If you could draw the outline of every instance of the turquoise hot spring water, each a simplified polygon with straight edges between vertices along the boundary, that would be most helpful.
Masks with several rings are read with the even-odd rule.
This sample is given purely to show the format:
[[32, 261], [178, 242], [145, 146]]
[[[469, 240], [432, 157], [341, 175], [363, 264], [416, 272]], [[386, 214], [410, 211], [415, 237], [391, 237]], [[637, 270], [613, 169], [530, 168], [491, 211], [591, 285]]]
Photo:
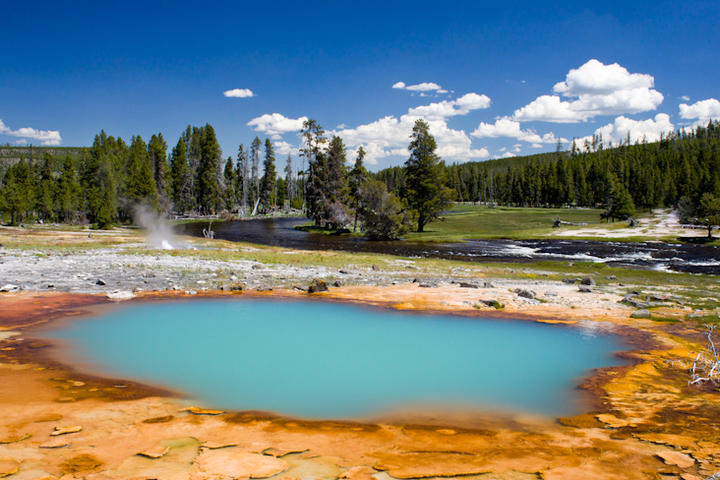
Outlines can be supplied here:
[[569, 415], [585, 409], [576, 385], [594, 368], [621, 364], [614, 352], [625, 349], [617, 337], [571, 328], [530, 322], [447, 315], [410, 313], [321, 301], [232, 299], [216, 300], [169, 301], [124, 305], [94, 317], [73, 320], [42, 335], [63, 343], [66, 360], [82, 370], [166, 387], [178, 391], [208, 407], [236, 410], [259, 410], [300, 417], [359, 419], [405, 409], [424, 409], [452, 412], [459, 409], [512, 411], [549, 415]]

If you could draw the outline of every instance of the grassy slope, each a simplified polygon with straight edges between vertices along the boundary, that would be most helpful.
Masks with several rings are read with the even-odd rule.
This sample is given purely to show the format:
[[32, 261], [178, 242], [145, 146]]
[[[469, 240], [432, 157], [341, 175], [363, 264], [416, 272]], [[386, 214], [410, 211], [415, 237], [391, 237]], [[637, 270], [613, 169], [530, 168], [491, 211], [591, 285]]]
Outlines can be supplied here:
[[[502, 207], [490, 208], [482, 206], [462, 205], [454, 205], [448, 214], [426, 226], [425, 233], [412, 232], [404, 238], [413, 241], [433, 241], [437, 242], [458, 241], [465, 239], [486, 239], [495, 238], [518, 239], [543, 238], [553, 230], [552, 226], [555, 219], [559, 217], [563, 221], [579, 223], [587, 222], [589, 227], [607, 226], [600, 223], [600, 209], [536, 208], [522, 208]], [[608, 228], [621, 228], [625, 226], [624, 221], [609, 225]]]

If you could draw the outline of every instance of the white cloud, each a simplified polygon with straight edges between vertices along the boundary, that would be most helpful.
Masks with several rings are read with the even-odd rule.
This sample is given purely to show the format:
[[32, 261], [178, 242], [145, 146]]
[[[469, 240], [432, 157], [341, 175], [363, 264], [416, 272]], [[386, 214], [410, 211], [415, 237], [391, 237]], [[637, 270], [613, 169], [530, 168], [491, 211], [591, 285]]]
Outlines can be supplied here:
[[[578, 68], [569, 70], [565, 81], [556, 83], [553, 88], [555, 95], [542, 95], [527, 105], [515, 111], [512, 118], [519, 121], [544, 121], [560, 123], [573, 123], [586, 120], [601, 115], [614, 115], [626, 113], [636, 113], [658, 109], [664, 98], [660, 92], [654, 89], [654, 78], [648, 74], [631, 73], [625, 68], [616, 63], [605, 65], [594, 58]], [[571, 99], [565, 101], [561, 97]]]
[[246, 125], [253, 127], [255, 131], [262, 132], [275, 138], [280, 135], [290, 132], [296, 132], [301, 130], [304, 122], [308, 120], [307, 116], [303, 116], [296, 119], [289, 118], [279, 113], [274, 113], [270, 114], [264, 114], [259, 117], [253, 118]]
[[506, 152], [501, 155], [502, 158], [511, 158], [516, 156], [516, 154], [511, 152]]
[[503, 117], [496, 120], [494, 124], [481, 122], [471, 135], [480, 138], [493, 138], [504, 137], [513, 138], [530, 143], [537, 144], [553, 144], [559, 141], [566, 142], [569, 140], [563, 138], [558, 138], [551, 132], [545, 134], [541, 136], [532, 130], [522, 130], [519, 122], [506, 117]]
[[329, 133], [341, 136], [348, 147], [355, 149], [361, 144], [367, 153], [367, 164], [377, 164], [378, 159], [390, 156], [405, 156], [409, 154], [407, 148], [415, 121], [421, 118], [426, 120], [437, 143], [437, 154], [445, 160], [462, 162], [490, 157], [487, 148], [472, 149], [472, 141], [465, 131], [452, 129], [447, 125], [446, 117], [465, 114], [472, 110], [489, 106], [490, 100], [487, 96], [471, 93], [453, 101], [445, 101], [413, 108], [399, 118], [392, 115], [383, 117], [371, 123], [359, 125], [354, 128], [344, 128]]
[[464, 115], [474, 110], [490, 108], [491, 100], [487, 95], [474, 93], [468, 93], [454, 100], [446, 100], [429, 104], [409, 109], [407, 114], [428, 119], [442, 119], [458, 115]]
[[244, 98], [253, 97], [254, 93], [249, 89], [245, 88], [242, 89], [238, 88], [233, 89], [223, 92], [224, 97], [237, 98]]
[[682, 100], [686, 102], [690, 101], [691, 98], [690, 97], [686, 95], [681, 95], [683, 96], [678, 97]]
[[706, 125], [711, 120], [716, 120], [720, 119], [720, 101], [714, 98], [709, 98], [709, 99], [698, 101], [691, 105], [685, 104], [680, 104], [679, 109], [680, 117], [684, 119], [692, 119], [697, 121], [693, 125]]
[[59, 145], [62, 140], [59, 131], [49, 130], [39, 130], [29, 127], [23, 127], [16, 130], [12, 130], [4, 124], [4, 123], [0, 118], [0, 134], [22, 138], [24, 140], [16, 141], [16, 143], [28, 143], [30, 139], [40, 141], [41, 145], [50, 146]]
[[276, 155], [280, 155], [287, 156], [288, 154], [295, 155], [299, 154], [299, 148], [290, 144], [290, 143], [281, 140], [279, 141], [274, 141], [273, 144]]
[[392, 85], [392, 89], [401, 89], [416, 92], [430, 92], [434, 91], [438, 93], [447, 93], [447, 90], [443, 89], [440, 85], [434, 82], [424, 82], [417, 84], [412, 85], [408, 85], [401, 81], [399, 81]]
[[[625, 141], [629, 135], [631, 143], [645, 140], [649, 142], [659, 141], [661, 134], [666, 134], [674, 131], [674, 126], [670, 121], [670, 116], [664, 113], [659, 113], [653, 118], [645, 120], [635, 120], [627, 118], [623, 116], [617, 117], [614, 122], [599, 128], [595, 132], [596, 135], [602, 135], [604, 143], [611, 141], [615, 144]], [[585, 137], [575, 143], [580, 146], [584, 143]]]

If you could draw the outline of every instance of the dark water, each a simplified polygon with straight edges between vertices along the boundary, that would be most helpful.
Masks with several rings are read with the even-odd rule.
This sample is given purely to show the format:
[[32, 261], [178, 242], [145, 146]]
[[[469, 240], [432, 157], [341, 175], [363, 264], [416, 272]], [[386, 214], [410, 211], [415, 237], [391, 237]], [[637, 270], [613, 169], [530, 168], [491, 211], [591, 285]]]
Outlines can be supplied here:
[[[325, 235], [295, 230], [295, 226], [305, 224], [309, 221], [303, 218], [273, 218], [213, 223], [212, 227], [219, 239], [311, 250], [336, 250], [380, 253], [411, 257], [432, 257], [472, 261], [493, 261], [526, 262], [544, 260], [561, 260], [594, 262], [617, 266], [629, 266], [639, 268], [720, 275], [720, 247], [689, 244], [668, 244], [656, 242], [642, 242], [638, 243], [565, 240], [470, 240], [464, 243], [453, 243], [445, 244], [398, 241], [384, 242], [370, 241], [360, 238], [336, 235]], [[176, 230], [180, 233], [202, 236], [202, 229], [208, 226], [204, 223], [177, 225]]]
[[617, 338], [591, 331], [526, 322], [398, 312], [325, 302], [244, 300], [191, 301], [128, 305], [97, 318], [78, 320], [48, 335], [68, 342], [78, 369], [167, 386], [185, 393], [207, 406], [238, 410], [262, 410], [313, 418], [358, 418], [406, 409], [453, 413], [457, 409], [518, 411], [554, 415], [576, 414], [586, 407], [575, 385], [594, 368], [621, 364], [612, 353], [623, 349]]

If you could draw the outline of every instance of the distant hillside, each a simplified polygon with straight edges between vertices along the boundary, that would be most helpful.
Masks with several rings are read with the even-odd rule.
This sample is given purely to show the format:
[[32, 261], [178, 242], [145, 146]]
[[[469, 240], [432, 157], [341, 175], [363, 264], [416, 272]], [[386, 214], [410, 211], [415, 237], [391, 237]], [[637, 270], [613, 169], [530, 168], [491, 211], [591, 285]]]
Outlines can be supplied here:
[[6, 167], [17, 162], [22, 158], [29, 160], [37, 160], [42, 158], [47, 153], [56, 158], [63, 158], [68, 155], [75, 160], [79, 159], [87, 149], [86, 147], [65, 147], [53, 146], [49, 147], [37, 146], [0, 146], [0, 165]]

